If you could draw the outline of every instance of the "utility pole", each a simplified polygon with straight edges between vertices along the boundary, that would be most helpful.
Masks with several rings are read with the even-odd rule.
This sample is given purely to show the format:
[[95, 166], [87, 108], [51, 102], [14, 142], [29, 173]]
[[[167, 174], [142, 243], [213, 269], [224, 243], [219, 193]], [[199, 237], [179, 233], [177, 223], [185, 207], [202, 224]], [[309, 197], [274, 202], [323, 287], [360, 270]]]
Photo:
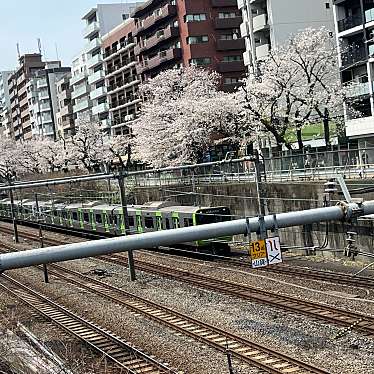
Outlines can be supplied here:
[[[37, 221], [39, 224], [39, 236], [40, 244], [41, 248], [44, 248], [44, 241], [40, 219], [40, 211], [37, 193], [35, 193], [35, 201], [36, 217]], [[44, 278], [45, 283], [49, 283], [48, 271], [47, 264], [43, 264], [43, 268]]]
[[[126, 236], [131, 234], [129, 226], [129, 220], [127, 206], [126, 192], [125, 189], [124, 176], [123, 169], [121, 168], [118, 175], [118, 180], [120, 196], [122, 210], [125, 228], [125, 232]], [[136, 280], [136, 276], [134, 263], [133, 252], [134, 251], [130, 250], [128, 252], [128, 261], [130, 281], [134, 281]]]
[[226, 354], [228, 365], [229, 374], [235, 374], [234, 371], [234, 369], [232, 363], [232, 358], [228, 345], [227, 340], [226, 343]]
[[[15, 243], [19, 243], [19, 240], [18, 231], [16, 218], [14, 206], [14, 199], [13, 190], [11, 189], [9, 189], [9, 196], [11, 204], [11, 216], [13, 224], [14, 239]], [[11, 182], [9, 182], [9, 186], [11, 186]]]
[[257, 150], [256, 149], [254, 156], [255, 156], [254, 160], [255, 166], [255, 177], [257, 193], [258, 206], [260, 215], [263, 216], [265, 215], [265, 206], [263, 194], [262, 183], [261, 171], [260, 169], [259, 154]]

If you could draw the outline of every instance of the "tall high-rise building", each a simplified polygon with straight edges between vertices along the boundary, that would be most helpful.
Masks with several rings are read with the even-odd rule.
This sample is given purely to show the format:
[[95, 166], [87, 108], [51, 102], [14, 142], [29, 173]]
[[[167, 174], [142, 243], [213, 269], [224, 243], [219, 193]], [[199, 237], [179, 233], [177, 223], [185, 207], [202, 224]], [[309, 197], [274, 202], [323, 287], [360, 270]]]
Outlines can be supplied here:
[[351, 101], [350, 105], [354, 110], [346, 110], [346, 135], [352, 139], [356, 139], [364, 146], [374, 145], [374, 101], [373, 97], [374, 91], [374, 20], [374, 1], [335, 0], [334, 3], [334, 11], [336, 32], [340, 57], [340, 66], [342, 83], [355, 82], [354, 89], [350, 90], [349, 94]]
[[10, 97], [11, 108], [12, 130], [15, 140], [27, 140], [32, 138], [32, 128], [29, 99], [27, 87], [28, 82], [31, 78], [35, 77], [37, 73], [45, 67], [45, 64], [42, 60], [41, 54], [25, 54], [19, 58], [19, 66], [14, 73], [10, 75], [8, 81]]
[[73, 85], [74, 111], [78, 118], [88, 107], [92, 117], [102, 122], [103, 129], [109, 127], [108, 114], [108, 106], [105, 85], [105, 77], [101, 47], [102, 45], [102, 37], [129, 17], [131, 12], [136, 6], [141, 4], [141, 2], [136, 3], [99, 4], [84, 15], [82, 19], [85, 23], [83, 34], [86, 44], [81, 55], [85, 56], [84, 69], [85, 78], [75, 82], [75, 77], [73, 73], [72, 81]]
[[9, 91], [8, 80], [10, 76], [13, 72], [11, 71], [0, 71], [0, 108], [9, 108], [10, 110], [10, 98]]
[[60, 61], [50, 61], [45, 63], [45, 68], [37, 72], [34, 76], [30, 78], [27, 84], [28, 97], [30, 108], [30, 115], [32, 127], [32, 135], [56, 140], [58, 138], [57, 119], [57, 114], [59, 109], [58, 105], [57, 88], [57, 82], [71, 71], [70, 67], [62, 67]]
[[58, 105], [57, 116], [56, 114], [58, 136], [64, 138], [68, 136], [73, 135], [75, 131], [75, 124], [73, 114], [72, 100], [71, 96], [72, 90], [70, 84], [71, 74], [70, 72], [64, 76], [56, 83]]
[[132, 34], [134, 30], [134, 20], [130, 18], [115, 28], [103, 37], [102, 47], [104, 52], [104, 60], [105, 74], [109, 112], [110, 128], [113, 135], [125, 134], [129, 131], [128, 127], [136, 117], [139, 111], [141, 100], [138, 93], [138, 89], [140, 80], [136, 72], [136, 59], [134, 51], [135, 43]]
[[330, 30], [334, 31], [333, 5], [331, 0], [287, 0], [286, 2], [281, 0], [237, 0], [238, 7], [241, 11], [243, 18], [243, 22], [240, 26], [241, 35], [245, 40], [244, 64], [248, 67], [249, 73], [257, 74], [257, 62], [267, 56], [270, 50], [287, 42], [292, 35], [308, 27], [317, 28], [325, 26]]
[[242, 17], [235, 0], [149, 0], [137, 9], [133, 14], [136, 24], [133, 34], [136, 38], [135, 54], [138, 60], [137, 73], [144, 79], [157, 75], [160, 71], [170, 68], [193, 64], [210, 68], [222, 74], [222, 88], [226, 90], [232, 90], [244, 76], [245, 70], [243, 63], [244, 41], [240, 36], [239, 28], [242, 21]]

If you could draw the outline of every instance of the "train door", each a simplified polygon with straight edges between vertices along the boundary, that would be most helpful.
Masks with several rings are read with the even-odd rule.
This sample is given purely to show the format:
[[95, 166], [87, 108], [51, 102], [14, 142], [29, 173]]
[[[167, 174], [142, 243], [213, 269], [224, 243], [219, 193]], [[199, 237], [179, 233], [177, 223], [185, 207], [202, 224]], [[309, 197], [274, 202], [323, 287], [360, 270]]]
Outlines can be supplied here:
[[94, 209], [90, 209], [90, 213], [91, 227], [93, 231], [96, 231], [96, 223], [95, 214], [93, 210]]
[[79, 225], [81, 229], [84, 229], [84, 221], [83, 212], [81, 208], [78, 208], [78, 215]]
[[160, 231], [161, 230], [163, 230], [163, 228], [162, 213], [160, 212], [156, 212], [156, 229]]
[[120, 230], [120, 232], [123, 236], [124, 235], [126, 234], [126, 230], [124, 217], [123, 210], [121, 209], [118, 216], [118, 224], [117, 224]]
[[174, 212], [172, 214], [172, 218], [173, 228], [175, 229], [180, 227], [180, 223], [179, 214]]
[[103, 211], [102, 216], [103, 214], [103, 224], [105, 231], [106, 232], [110, 232], [110, 224], [109, 220], [108, 213], [107, 211]]
[[142, 214], [140, 210], [137, 210], [136, 213], [136, 227], [137, 233], [143, 233], [142, 215]]

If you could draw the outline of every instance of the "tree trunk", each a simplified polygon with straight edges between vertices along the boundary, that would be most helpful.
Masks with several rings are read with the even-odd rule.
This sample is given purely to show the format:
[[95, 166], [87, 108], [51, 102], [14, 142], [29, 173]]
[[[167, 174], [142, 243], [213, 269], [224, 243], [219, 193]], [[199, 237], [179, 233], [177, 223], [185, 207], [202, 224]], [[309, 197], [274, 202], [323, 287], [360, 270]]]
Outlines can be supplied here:
[[301, 127], [300, 129], [299, 127], [296, 131], [297, 135], [297, 140], [299, 149], [302, 150], [303, 148], [302, 131]]
[[330, 147], [331, 146], [330, 137], [329, 118], [329, 114], [328, 109], [325, 108], [324, 113], [323, 121], [324, 131], [324, 135], [326, 147]]

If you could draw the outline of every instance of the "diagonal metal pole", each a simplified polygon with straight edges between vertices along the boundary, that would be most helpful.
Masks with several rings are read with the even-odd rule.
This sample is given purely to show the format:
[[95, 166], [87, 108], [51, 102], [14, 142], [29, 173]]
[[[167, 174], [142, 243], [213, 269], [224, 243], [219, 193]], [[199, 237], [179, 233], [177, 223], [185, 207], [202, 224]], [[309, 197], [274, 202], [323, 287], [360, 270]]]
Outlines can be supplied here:
[[[14, 239], [15, 243], [19, 243], [19, 239], [17, 223], [14, 204], [14, 199], [13, 190], [11, 189], [9, 189], [9, 196], [11, 204], [10, 203], [11, 212], [11, 216], [13, 224]], [[11, 183], [9, 183], [9, 186], [11, 186]]]
[[[124, 179], [124, 174], [122, 169], [121, 169], [118, 176], [118, 180], [120, 196], [122, 210], [125, 227], [125, 232], [126, 236], [131, 234], [129, 226], [129, 219], [127, 207], [127, 202], [125, 186]], [[130, 281], [135, 281], [136, 279], [135, 267], [134, 262], [133, 251], [129, 249], [128, 254], [128, 261]]]

